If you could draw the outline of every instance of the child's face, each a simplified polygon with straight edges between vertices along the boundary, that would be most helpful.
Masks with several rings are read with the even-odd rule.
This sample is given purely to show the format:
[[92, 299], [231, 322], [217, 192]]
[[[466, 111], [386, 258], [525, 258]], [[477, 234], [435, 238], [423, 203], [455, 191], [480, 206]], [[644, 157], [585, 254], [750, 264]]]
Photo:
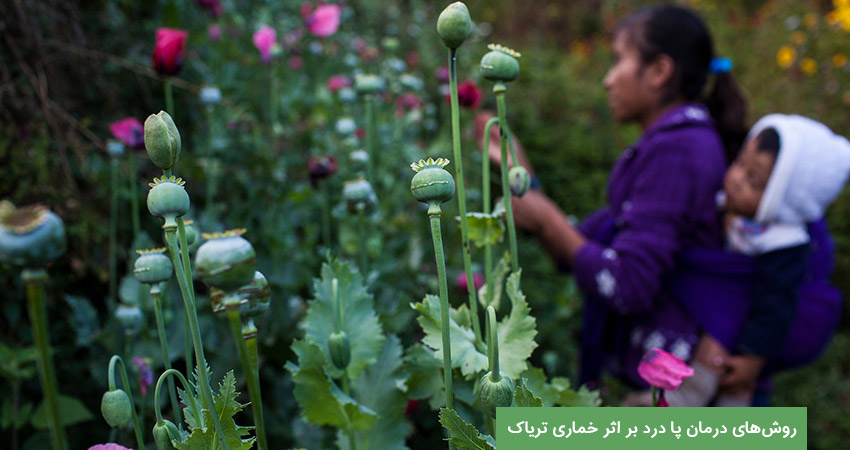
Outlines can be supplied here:
[[724, 188], [726, 199], [726, 206], [729, 211], [752, 219], [756, 215], [760, 201], [775, 163], [775, 157], [772, 153], [758, 150], [756, 139], [751, 139], [745, 143], [742, 150], [726, 172], [724, 183]]
[[655, 100], [647, 94], [652, 91], [647, 87], [647, 81], [643, 75], [643, 65], [639, 51], [629, 40], [629, 32], [621, 31], [616, 34], [612, 49], [614, 61], [603, 80], [603, 84], [608, 94], [608, 101], [610, 109], [617, 120], [621, 122], [640, 121]]

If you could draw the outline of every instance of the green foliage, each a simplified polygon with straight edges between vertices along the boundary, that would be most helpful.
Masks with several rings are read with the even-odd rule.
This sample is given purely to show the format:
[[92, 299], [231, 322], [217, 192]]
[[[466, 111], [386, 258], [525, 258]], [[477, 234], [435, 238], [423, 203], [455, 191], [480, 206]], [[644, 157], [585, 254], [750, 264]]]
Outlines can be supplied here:
[[[353, 431], [357, 450], [408, 450], [405, 442], [408, 431], [408, 425], [403, 413], [406, 405], [406, 396], [404, 391], [407, 375], [403, 369], [402, 347], [398, 337], [390, 336], [384, 342], [377, 361], [365, 369], [360, 377], [352, 383], [352, 390], [359, 403], [375, 412], [377, 416], [376, 423], [370, 429]], [[347, 450], [351, 448], [346, 434], [340, 429], [337, 434], [337, 445], [342, 450]]]
[[442, 408], [440, 411], [440, 422], [449, 432], [449, 441], [455, 444], [460, 449], [485, 450], [495, 449], [496, 447], [489, 442], [490, 437], [482, 434], [472, 425], [463, 420], [453, 409]]
[[[346, 371], [352, 379], [356, 379], [364, 368], [376, 361], [383, 342], [385, 338], [374, 309], [373, 298], [364, 285], [362, 275], [347, 263], [335, 258], [322, 265], [321, 278], [314, 279], [313, 284], [315, 298], [308, 302], [309, 310], [303, 322], [306, 330], [306, 337], [320, 347], [328, 357], [328, 337], [335, 331], [336, 317], [331, 292], [332, 279], [338, 279], [339, 298], [342, 309], [342, 329], [347, 333], [351, 347], [351, 360]], [[340, 377], [341, 371], [332, 365], [327, 369], [333, 377]]]
[[321, 348], [313, 342], [306, 340], [298, 340], [293, 343], [292, 348], [298, 359], [299, 366], [291, 362], [286, 363], [286, 368], [292, 375], [292, 379], [295, 384], [294, 395], [303, 409], [303, 413], [306, 419], [318, 425], [330, 425], [340, 428], [352, 428], [362, 430], [369, 429], [374, 425], [377, 418], [377, 413], [369, 408], [361, 404], [340, 390], [333, 381], [328, 370], [330, 364]]
[[513, 407], [543, 407], [542, 400], [527, 388], [521, 377], [515, 389]]
[[477, 248], [484, 248], [487, 244], [494, 245], [502, 242], [505, 228], [501, 216], [495, 213], [487, 214], [477, 212], [467, 213], [467, 220], [469, 232], [469, 240], [475, 244]]
[[[215, 409], [222, 426], [228, 448], [236, 450], [250, 450], [255, 442], [255, 437], [245, 438], [254, 427], [237, 426], [233, 417], [248, 405], [237, 403], [236, 398], [239, 393], [236, 389], [236, 381], [233, 371], [229, 371], [219, 385], [219, 394], [213, 393]], [[199, 427], [189, 408], [185, 408], [184, 412], [187, 422], [190, 426], [191, 432], [185, 440], [175, 443], [177, 450], [205, 450], [218, 448], [218, 440], [209, 410], [204, 409], [202, 413], [206, 427]]]
[[408, 396], [413, 399], [428, 399], [431, 409], [436, 410], [444, 403], [444, 381], [442, 375], [442, 359], [437, 357], [436, 352], [420, 343], [409, 348], [405, 357], [405, 366], [409, 374], [406, 384]]
[[487, 284], [485, 283], [478, 291], [478, 298], [479, 304], [483, 307], [485, 311], [488, 306], [492, 305], [496, 311], [499, 311], [502, 295], [503, 286], [505, 277], [510, 273], [510, 266], [509, 259], [506, 257], [501, 259], [497, 265], [490, 273], [490, 281], [493, 287], [492, 303], [488, 302]]
[[[80, 399], [66, 395], [59, 394], [57, 399], [60, 421], [63, 426], [68, 426], [89, 421], [95, 418]], [[31, 417], [30, 422], [33, 427], [37, 429], [44, 430], [48, 429], [49, 425], [46, 416], [46, 405], [42, 401], [36, 408]]]
[[598, 391], [591, 391], [582, 385], [577, 391], [571, 389], [569, 380], [563, 377], [555, 377], [548, 383], [542, 369], [532, 367], [521, 374], [520, 378], [523, 380], [523, 384], [533, 393], [535, 397], [540, 399], [543, 406], [571, 406], [592, 407], [601, 406], [601, 399]]
[[[469, 327], [458, 324], [454, 319], [450, 318], [450, 326], [452, 367], [460, 369], [463, 375], [470, 378], [482, 370], [486, 370], [488, 363], [486, 355], [478, 351], [475, 346], [475, 339], [473, 331]], [[422, 341], [426, 345], [435, 350], [434, 356], [440, 361], [442, 360], [442, 335], [439, 297], [432, 295], [428, 295], [420, 302], [411, 306], [420, 314], [417, 320], [426, 334]]]

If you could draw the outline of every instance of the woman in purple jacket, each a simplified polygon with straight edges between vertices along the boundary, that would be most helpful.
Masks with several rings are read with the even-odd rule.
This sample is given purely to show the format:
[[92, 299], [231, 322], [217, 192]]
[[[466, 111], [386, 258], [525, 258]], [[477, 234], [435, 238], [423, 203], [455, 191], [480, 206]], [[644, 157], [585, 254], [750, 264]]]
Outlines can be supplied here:
[[[711, 38], [703, 22], [693, 12], [677, 6], [667, 5], [645, 8], [622, 20], [615, 32], [613, 46], [614, 61], [604, 80], [611, 110], [620, 123], [638, 123], [644, 132], [635, 144], [623, 152], [614, 167], [608, 183], [607, 206], [591, 215], [578, 229], [571, 224], [561, 209], [537, 189], [512, 202], [517, 225], [536, 234], [559, 265], [570, 267], [584, 296], [580, 382], [594, 384], [604, 370], [638, 387], [647, 386], [635, 370], [645, 350], [660, 347], [688, 360], [701, 332], [696, 322], [673, 296], [664, 279], [673, 271], [676, 254], [684, 248], [720, 248], [723, 240], [714, 196], [721, 188], [726, 165], [725, 150], [734, 155], [746, 132], [744, 100], [729, 73], [711, 73], [715, 56]], [[523, 153], [519, 153], [519, 163], [534, 173]]]

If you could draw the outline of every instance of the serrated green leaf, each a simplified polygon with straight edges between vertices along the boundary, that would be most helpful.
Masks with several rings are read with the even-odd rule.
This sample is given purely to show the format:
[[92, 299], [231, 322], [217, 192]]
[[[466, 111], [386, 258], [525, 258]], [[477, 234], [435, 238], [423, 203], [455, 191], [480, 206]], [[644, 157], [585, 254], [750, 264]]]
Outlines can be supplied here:
[[[247, 406], [237, 402], [236, 398], [239, 394], [235, 387], [235, 378], [233, 371], [229, 371], [219, 385], [219, 394], [213, 393], [213, 402], [229, 449], [236, 450], [250, 450], [255, 442], [254, 437], [244, 438], [249, 435], [253, 427], [237, 426], [233, 416]], [[191, 433], [181, 442], [175, 442], [175, 447], [179, 450], [205, 450], [218, 448], [218, 439], [215, 428], [212, 424], [212, 417], [209, 410], [203, 409], [202, 413], [205, 423], [209, 425], [204, 428], [192, 428]]]
[[478, 300], [486, 312], [488, 306], [492, 304], [498, 313], [501, 303], [502, 294], [504, 279], [510, 271], [510, 264], [508, 258], [502, 258], [497, 265], [490, 273], [490, 282], [493, 286], [493, 293], [492, 302], [488, 301], [487, 286], [486, 282], [478, 291]]
[[408, 396], [413, 399], [429, 399], [430, 407], [436, 411], [445, 401], [444, 379], [441, 371], [442, 365], [442, 360], [436, 356], [435, 352], [420, 344], [409, 348], [404, 362], [409, 375], [406, 383]]
[[530, 365], [527, 370], [521, 373], [520, 377], [528, 389], [541, 399], [543, 406], [547, 407], [555, 405], [561, 394], [564, 390], [568, 390], [570, 385], [568, 379], [561, 377], [557, 377], [553, 379], [551, 383], [547, 383], [546, 377], [542, 369]]
[[[60, 421], [62, 426], [69, 426], [88, 421], [94, 418], [92, 414], [80, 400], [67, 395], [59, 394], [57, 399]], [[46, 407], [43, 400], [36, 408], [31, 417], [30, 422], [33, 427], [41, 430], [48, 429], [48, 424], [46, 418]]]
[[[472, 377], [488, 367], [487, 356], [477, 351], [474, 344], [474, 334], [472, 330], [459, 324], [450, 318], [452, 368], [459, 368], [464, 376]], [[423, 343], [436, 351], [435, 356], [442, 362], [442, 337], [440, 308], [440, 301], [438, 297], [433, 295], [426, 295], [423, 301], [411, 306], [421, 315], [416, 319], [426, 334], [423, 339]]]
[[68, 320], [75, 333], [75, 344], [78, 346], [87, 346], [92, 343], [99, 328], [99, 323], [96, 310], [88, 299], [83, 297], [69, 295], [65, 295], [64, 299], [72, 311]]
[[542, 400], [533, 393], [524, 383], [523, 379], [520, 376], [514, 395], [514, 407], [542, 407]]
[[530, 314], [530, 309], [520, 288], [521, 270], [511, 274], [508, 278], [506, 284], [506, 291], [511, 301], [511, 313], [498, 324], [500, 370], [511, 379], [517, 379], [522, 372], [526, 370], [527, 366], [526, 360], [530, 357], [537, 344], [534, 339], [537, 333], [536, 326], [536, 320]]
[[489, 450], [494, 448], [474, 426], [466, 422], [452, 409], [442, 408], [439, 415], [441, 424], [448, 430], [450, 442], [456, 444], [458, 449]]
[[557, 402], [557, 405], [569, 407], [597, 407], [601, 405], [601, 398], [598, 391], [591, 391], [586, 386], [582, 386], [576, 391], [569, 389], [562, 392]]
[[482, 248], [489, 244], [492, 245], [502, 242], [504, 233], [504, 226], [499, 215], [476, 212], [466, 213], [469, 233], [468, 237], [478, 248]]
[[[404, 417], [404, 411], [408, 398], [399, 388], [403, 386], [408, 376], [402, 369], [402, 347], [397, 336], [390, 336], [384, 342], [377, 362], [367, 367], [359, 378], [352, 383], [351, 387], [358, 402], [376, 412], [378, 416], [375, 425], [367, 430], [353, 432], [357, 450], [408, 450], [405, 441], [409, 427]], [[337, 445], [342, 450], [350, 450], [348, 435], [340, 429], [337, 434]]]
[[[365, 367], [375, 362], [385, 338], [374, 307], [373, 297], [367, 290], [360, 273], [356, 271], [348, 264], [337, 259], [322, 264], [322, 277], [312, 280], [315, 298], [309, 301], [309, 309], [303, 322], [307, 338], [316, 343], [329, 359], [328, 346], [328, 338], [335, 328], [337, 318], [332, 301], [332, 281], [335, 277], [338, 281], [338, 289], [342, 313], [343, 330], [347, 333], [351, 347], [351, 360], [346, 370], [351, 380], [356, 379]], [[330, 364], [327, 369], [334, 378], [339, 378], [343, 372]]]
[[345, 428], [352, 426], [356, 429], [368, 429], [374, 425], [377, 415], [374, 411], [358, 403], [349, 396], [343, 393], [334, 383], [327, 370], [328, 363], [324, 353], [318, 345], [306, 340], [299, 340], [292, 343], [292, 350], [297, 354], [299, 366], [291, 362], [286, 363], [286, 368], [292, 375], [292, 379], [295, 384], [294, 395], [304, 411], [305, 418], [316, 425], [330, 425], [340, 428]]

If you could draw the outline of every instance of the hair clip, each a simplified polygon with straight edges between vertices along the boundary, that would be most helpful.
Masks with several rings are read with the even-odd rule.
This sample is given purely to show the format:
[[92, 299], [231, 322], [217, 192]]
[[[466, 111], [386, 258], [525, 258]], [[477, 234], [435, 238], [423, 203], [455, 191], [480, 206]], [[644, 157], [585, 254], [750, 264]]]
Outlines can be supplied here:
[[713, 74], [726, 73], [730, 72], [733, 67], [733, 63], [731, 59], [727, 57], [716, 57], [711, 60], [709, 67], [709, 72]]

